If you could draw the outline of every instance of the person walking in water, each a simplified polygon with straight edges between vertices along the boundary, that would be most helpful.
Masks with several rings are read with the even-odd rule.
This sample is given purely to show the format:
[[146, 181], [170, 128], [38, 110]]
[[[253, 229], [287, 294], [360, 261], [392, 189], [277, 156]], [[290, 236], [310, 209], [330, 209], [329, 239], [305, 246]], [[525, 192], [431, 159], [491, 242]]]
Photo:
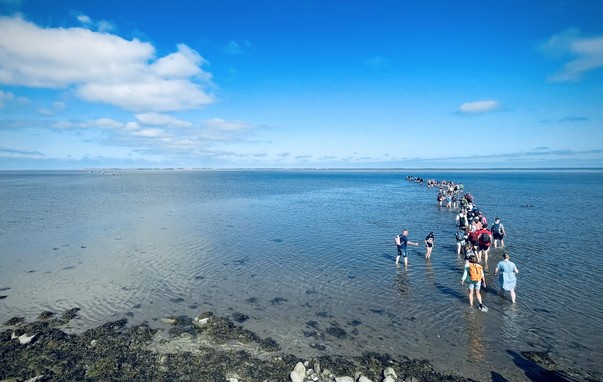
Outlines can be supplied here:
[[495, 270], [494, 275], [500, 275], [499, 278], [500, 287], [499, 294], [504, 297], [505, 290], [506, 291], [510, 292], [511, 299], [513, 304], [515, 303], [516, 299], [515, 289], [516, 285], [516, 275], [519, 271], [515, 264], [510, 261], [510, 257], [508, 253], [503, 253], [503, 260], [499, 262]]
[[488, 257], [492, 239], [492, 233], [487, 228], [487, 224], [484, 224], [483, 228], [477, 231], [478, 239], [478, 247], [477, 256], [478, 262], [481, 262], [483, 257], [484, 263], [488, 263]]
[[498, 248], [498, 242], [500, 242], [500, 247], [504, 249], [504, 238], [506, 235], [505, 229], [503, 225], [500, 220], [500, 218], [496, 217], [492, 229], [493, 240], [494, 248]]
[[466, 281], [468, 284], [468, 296], [470, 305], [473, 306], [474, 298], [474, 292], [478, 302], [478, 308], [482, 311], [487, 311], [487, 308], [483, 304], [480, 290], [482, 285], [486, 288], [486, 282], [482, 266], [479, 264], [475, 255], [471, 255], [468, 259], [468, 263], [466, 263], [461, 281], [462, 286]]
[[426, 237], [424, 241], [425, 243], [426, 250], [425, 259], [430, 259], [434, 245], [435, 237], [434, 232], [430, 232]]
[[412, 242], [408, 240], [408, 230], [403, 230], [402, 234], [396, 236], [396, 244], [398, 253], [396, 259], [396, 266], [398, 266], [401, 255], [404, 260], [404, 266], [407, 267], [408, 263], [408, 252], [407, 248], [408, 244], [417, 246], [420, 244], [417, 242]]

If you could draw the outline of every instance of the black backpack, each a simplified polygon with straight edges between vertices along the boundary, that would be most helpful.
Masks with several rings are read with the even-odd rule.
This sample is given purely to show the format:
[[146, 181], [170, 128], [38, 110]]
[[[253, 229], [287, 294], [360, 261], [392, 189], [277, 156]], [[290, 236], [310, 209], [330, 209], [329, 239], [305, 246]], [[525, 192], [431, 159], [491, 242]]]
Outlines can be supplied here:
[[479, 241], [481, 241], [483, 243], [490, 243], [490, 235], [486, 234], [488, 233], [483, 232], [480, 236]]

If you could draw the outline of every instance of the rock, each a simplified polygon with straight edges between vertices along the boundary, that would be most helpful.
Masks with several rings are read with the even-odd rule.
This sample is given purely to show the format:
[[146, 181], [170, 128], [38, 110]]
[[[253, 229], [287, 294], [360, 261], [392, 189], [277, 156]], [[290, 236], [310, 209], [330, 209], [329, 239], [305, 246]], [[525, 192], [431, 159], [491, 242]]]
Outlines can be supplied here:
[[298, 362], [295, 367], [293, 371], [290, 374], [290, 378], [292, 382], [303, 382], [306, 374], [306, 369], [303, 363], [302, 362]]
[[199, 328], [202, 329], [207, 326], [210, 320], [210, 317], [204, 317], [198, 316], [193, 320], [193, 324]]
[[335, 377], [335, 382], [355, 382], [353, 378], [348, 376], [342, 376], [338, 377]]
[[162, 317], [160, 320], [165, 323], [172, 325], [174, 325], [176, 322], [176, 318], [174, 317]]
[[38, 375], [40, 376], [33, 377], [26, 380], [24, 381], [27, 382], [35, 382], [42, 381], [46, 378], [45, 375]]
[[388, 376], [384, 378], [383, 381], [384, 382], [396, 382], [396, 379], [391, 376]]
[[24, 334], [18, 337], [18, 339], [20, 344], [25, 345], [30, 343], [36, 336], [36, 334], [30, 335], [32, 336], [27, 336], [27, 334]]
[[317, 362], [314, 362], [313, 369], [316, 374], [320, 374], [321, 372], [320, 362], [319, 361], [315, 361]]
[[360, 376], [357, 381], [358, 382], [371, 382], [373, 381], [368, 378], [364, 376]]
[[397, 379], [397, 376], [393, 368], [389, 367], [388, 367], [383, 371], [383, 375], [385, 378], [390, 377], [394, 380]]

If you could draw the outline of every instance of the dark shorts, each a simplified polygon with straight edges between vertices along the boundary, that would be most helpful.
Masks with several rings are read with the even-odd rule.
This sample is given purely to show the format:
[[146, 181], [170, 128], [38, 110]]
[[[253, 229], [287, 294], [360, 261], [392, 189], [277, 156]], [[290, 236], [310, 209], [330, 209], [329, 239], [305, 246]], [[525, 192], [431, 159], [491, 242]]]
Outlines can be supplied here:
[[478, 250], [481, 251], [487, 251], [490, 247], [489, 245], [479, 244], [478, 245]]
[[504, 238], [504, 234], [499, 234], [493, 233], [493, 239], [496, 240], [502, 240]]
[[433, 247], [433, 243], [428, 243], [430, 242], [426, 243], [426, 247], [430, 247], [429, 248]]

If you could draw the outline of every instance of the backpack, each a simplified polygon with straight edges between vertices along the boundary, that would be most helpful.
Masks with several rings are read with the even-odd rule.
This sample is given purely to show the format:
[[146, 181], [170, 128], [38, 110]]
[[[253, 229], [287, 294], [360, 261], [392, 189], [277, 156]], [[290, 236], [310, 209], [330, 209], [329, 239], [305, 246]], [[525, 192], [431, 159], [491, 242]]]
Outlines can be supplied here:
[[485, 232], [484, 232], [480, 234], [479, 239], [480, 242], [485, 244], [490, 243], [490, 235], [489, 235]]
[[470, 266], [468, 271], [469, 275], [471, 281], [481, 281], [483, 275], [483, 271], [481, 266], [478, 264], [472, 263], [468, 265]]
[[396, 245], [399, 246], [401, 245], [400, 235], [396, 235], [394, 239]]
[[456, 234], [456, 240], [459, 241], [463, 241], [465, 235], [463, 231], [458, 231]]
[[492, 228], [492, 232], [497, 234], [498, 235], [502, 235], [502, 227], [500, 223], [495, 223]]

